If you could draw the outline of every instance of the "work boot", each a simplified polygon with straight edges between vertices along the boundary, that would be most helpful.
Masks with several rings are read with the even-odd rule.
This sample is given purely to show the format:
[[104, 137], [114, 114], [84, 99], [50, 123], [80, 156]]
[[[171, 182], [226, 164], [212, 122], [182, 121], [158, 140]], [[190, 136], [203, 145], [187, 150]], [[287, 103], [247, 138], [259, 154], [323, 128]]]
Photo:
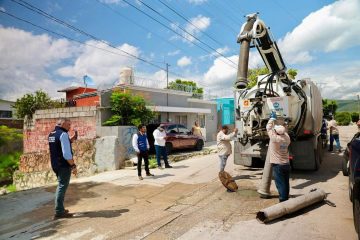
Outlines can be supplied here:
[[163, 170], [163, 167], [162, 166], [158, 166], [158, 169]]
[[174, 168], [172, 166], [168, 165], [166, 165], [165, 168]]
[[153, 174], [149, 173], [147, 173], [146, 176], [155, 176]]
[[138, 176], [139, 180], [143, 180], [143, 177], [142, 176]]
[[55, 220], [63, 218], [72, 218], [73, 216], [73, 214], [68, 212], [66, 212], [59, 214], [55, 214], [53, 218]]

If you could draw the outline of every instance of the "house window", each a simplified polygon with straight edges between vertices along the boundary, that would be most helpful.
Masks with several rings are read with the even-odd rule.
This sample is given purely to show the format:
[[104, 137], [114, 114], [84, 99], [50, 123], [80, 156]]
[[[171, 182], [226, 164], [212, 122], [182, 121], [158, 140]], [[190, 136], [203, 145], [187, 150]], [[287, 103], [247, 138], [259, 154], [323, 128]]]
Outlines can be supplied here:
[[175, 123], [180, 124], [187, 126], [187, 115], [179, 115], [175, 116]]
[[12, 118], [12, 111], [10, 111], [0, 110], [0, 118]]
[[199, 114], [198, 117], [198, 121], [199, 125], [201, 128], [205, 128], [205, 121], [206, 117], [205, 119], [205, 114]]

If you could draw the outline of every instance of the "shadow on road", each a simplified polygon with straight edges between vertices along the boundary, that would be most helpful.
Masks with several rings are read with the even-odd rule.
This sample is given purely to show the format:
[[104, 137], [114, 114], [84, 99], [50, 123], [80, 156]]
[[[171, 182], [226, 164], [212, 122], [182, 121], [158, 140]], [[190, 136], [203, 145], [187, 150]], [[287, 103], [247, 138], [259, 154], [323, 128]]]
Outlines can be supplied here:
[[167, 174], [156, 175], [151, 178], [153, 179], [157, 179], [171, 176], [175, 176], [172, 174], [165, 173]]
[[340, 155], [337, 153], [331, 153], [326, 151], [323, 156], [323, 160], [319, 170], [317, 171], [305, 171], [293, 170], [291, 174], [292, 179], [302, 178], [303, 179], [307, 180], [307, 181], [291, 187], [295, 189], [302, 189], [320, 182], [326, 182], [330, 179], [331, 179], [337, 176], [341, 170], [341, 165], [343, 158], [342, 154]]
[[173, 169], [180, 169], [186, 168], [190, 167], [185, 165], [181, 165], [179, 166], [173, 166]]
[[121, 209], [119, 210], [107, 210], [91, 211], [74, 213], [74, 217], [72, 218], [86, 218], [84, 217], [91, 218], [112, 218], [121, 216], [122, 213], [125, 213], [130, 211], [127, 209]]

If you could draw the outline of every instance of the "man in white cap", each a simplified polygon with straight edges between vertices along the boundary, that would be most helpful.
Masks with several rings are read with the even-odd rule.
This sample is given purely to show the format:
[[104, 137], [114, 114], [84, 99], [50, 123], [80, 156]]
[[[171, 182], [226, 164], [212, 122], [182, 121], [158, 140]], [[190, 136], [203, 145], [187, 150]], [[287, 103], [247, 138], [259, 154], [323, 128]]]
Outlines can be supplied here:
[[276, 113], [272, 112], [269, 120], [266, 127], [268, 135], [270, 139], [267, 155], [268, 153], [270, 156], [270, 163], [272, 164], [273, 174], [276, 186], [279, 193], [279, 201], [282, 202], [288, 200], [289, 196], [289, 192], [290, 188], [289, 183], [290, 168], [288, 147], [290, 143], [290, 138], [286, 131], [285, 127], [281, 125], [275, 125]]
[[172, 166], [170, 164], [169, 166], [168, 159], [165, 145], [166, 143], [166, 133], [164, 129], [164, 125], [163, 124], [159, 124], [161, 125], [153, 132], [155, 149], [156, 153], [156, 157], [159, 170], [160, 169], [162, 169], [161, 164], [161, 156], [163, 157], [165, 168], [172, 168]]

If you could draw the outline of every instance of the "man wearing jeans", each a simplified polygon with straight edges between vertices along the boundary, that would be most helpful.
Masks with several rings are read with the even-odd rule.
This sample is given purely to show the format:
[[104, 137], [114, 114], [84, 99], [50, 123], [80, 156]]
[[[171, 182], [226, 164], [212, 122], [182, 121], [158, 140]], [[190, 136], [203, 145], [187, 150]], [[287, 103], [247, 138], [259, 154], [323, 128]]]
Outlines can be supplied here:
[[276, 186], [279, 193], [279, 201], [282, 202], [288, 200], [289, 196], [289, 192], [290, 188], [289, 183], [290, 168], [288, 147], [290, 143], [290, 138], [286, 131], [285, 127], [281, 125], [275, 125], [276, 116], [275, 112], [272, 112], [269, 120], [266, 127], [268, 135], [270, 139], [267, 155], [268, 153], [270, 158], [270, 163], [272, 164], [273, 174], [275, 181]]
[[339, 132], [337, 124], [334, 118], [332, 116], [330, 122], [329, 120], [328, 127], [330, 130], [330, 140], [329, 151], [333, 151], [333, 143], [335, 139], [335, 141], [337, 146], [338, 152], [341, 152], [341, 147], [339, 139]]
[[69, 211], [64, 208], [64, 197], [70, 181], [71, 173], [75, 175], [77, 174], [77, 169], [73, 159], [73, 156], [71, 146], [71, 142], [77, 138], [77, 133], [75, 130], [75, 134], [70, 140], [68, 133], [71, 124], [69, 119], [64, 118], [58, 120], [57, 125], [53, 131], [49, 135], [48, 139], [50, 152], [51, 164], [52, 168], [56, 175], [58, 180], [58, 185], [56, 190], [55, 199], [55, 214], [54, 219], [63, 218], [68, 218], [74, 216]]
[[161, 156], [163, 157], [165, 168], [171, 168], [173, 167], [169, 165], [167, 155], [165, 144], [166, 144], [166, 133], [164, 129], [164, 125], [163, 124], [159, 124], [161, 125], [153, 132], [155, 149], [156, 153], [157, 164], [159, 169], [162, 169], [161, 164]]
[[138, 133], [133, 135], [132, 141], [132, 145], [137, 155], [138, 159], [137, 165], [138, 175], [139, 180], [143, 180], [143, 178], [141, 172], [142, 171], [141, 167], [142, 163], [142, 159], [144, 159], [145, 168], [146, 174], [146, 176], [154, 176], [154, 175], [150, 173], [149, 169], [148, 152], [148, 151], [150, 147], [147, 137], [146, 132], [146, 126], [142, 125], [139, 125], [138, 128], [139, 132]]
[[229, 134], [228, 133], [229, 128], [225, 125], [224, 125], [217, 135], [217, 145], [218, 153], [220, 161], [220, 172], [224, 171], [228, 157], [232, 153], [232, 149], [230, 141], [232, 140], [232, 139], [236, 134], [238, 130], [235, 128], [233, 132]]

